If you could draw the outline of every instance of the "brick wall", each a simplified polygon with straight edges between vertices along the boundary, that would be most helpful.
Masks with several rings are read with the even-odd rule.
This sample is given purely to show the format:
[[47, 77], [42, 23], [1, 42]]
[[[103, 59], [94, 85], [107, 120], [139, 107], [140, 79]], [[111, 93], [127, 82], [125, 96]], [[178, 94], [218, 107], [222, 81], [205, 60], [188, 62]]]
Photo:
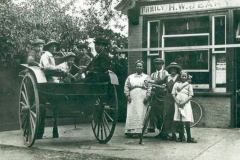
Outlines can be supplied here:
[[[128, 43], [128, 47], [129, 49], [134, 48], [142, 48], [142, 32], [143, 18], [141, 15], [139, 18], [139, 24], [137, 25], [131, 25], [133, 24], [129, 23], [129, 30]], [[128, 52], [128, 74], [134, 73], [135, 71], [135, 64], [136, 60], [141, 59], [142, 59], [142, 52]]]
[[226, 128], [230, 127], [231, 121], [231, 98], [229, 97], [194, 97], [194, 99], [202, 105], [203, 109], [203, 116], [198, 126], [203, 127], [213, 127]]

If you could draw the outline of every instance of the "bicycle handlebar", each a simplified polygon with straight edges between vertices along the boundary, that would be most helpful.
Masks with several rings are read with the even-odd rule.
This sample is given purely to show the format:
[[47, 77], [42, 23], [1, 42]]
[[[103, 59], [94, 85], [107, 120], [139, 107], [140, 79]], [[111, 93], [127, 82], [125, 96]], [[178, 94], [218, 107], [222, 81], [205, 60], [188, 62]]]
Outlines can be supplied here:
[[166, 88], [166, 85], [165, 84], [161, 85], [155, 84], [155, 82], [146, 80], [144, 82], [151, 85], [152, 86], [159, 88], [163, 88], [162, 89]]

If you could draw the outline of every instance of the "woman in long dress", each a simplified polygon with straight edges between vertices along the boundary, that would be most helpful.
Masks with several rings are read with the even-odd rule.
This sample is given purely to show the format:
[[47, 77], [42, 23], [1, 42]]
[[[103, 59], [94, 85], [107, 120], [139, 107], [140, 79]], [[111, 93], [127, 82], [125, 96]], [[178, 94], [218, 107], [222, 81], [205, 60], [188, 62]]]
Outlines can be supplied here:
[[[167, 134], [168, 132], [168, 138], [170, 140], [176, 140], [177, 138], [175, 132], [177, 131], [177, 127], [178, 127], [173, 121], [175, 107], [174, 109], [174, 100], [172, 94], [172, 89], [175, 83], [180, 80], [180, 76], [179, 75], [181, 71], [182, 68], [175, 62], [170, 63], [166, 68], [170, 75], [168, 75], [165, 79], [165, 81], [167, 89], [167, 94], [165, 98], [164, 105], [164, 112], [165, 116], [164, 119], [164, 123], [163, 127], [166, 132]], [[169, 135], [170, 134], [172, 134], [172, 136]]]
[[146, 85], [145, 80], [149, 80], [150, 78], [148, 75], [143, 73], [143, 62], [139, 60], [136, 63], [136, 73], [129, 75], [127, 79], [126, 80], [124, 88], [124, 92], [126, 96], [128, 101], [127, 108], [127, 113], [125, 130], [125, 134], [128, 136], [138, 135], [141, 134], [143, 126], [143, 122], [147, 107], [145, 102], [146, 102], [150, 95], [150, 90], [148, 86]]

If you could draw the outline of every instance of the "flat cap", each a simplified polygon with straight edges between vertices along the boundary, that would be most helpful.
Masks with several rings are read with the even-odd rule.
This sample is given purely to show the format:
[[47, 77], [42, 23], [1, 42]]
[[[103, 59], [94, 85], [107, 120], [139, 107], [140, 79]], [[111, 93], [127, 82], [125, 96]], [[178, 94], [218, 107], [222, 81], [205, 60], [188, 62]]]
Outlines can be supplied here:
[[161, 63], [159, 64], [164, 64], [164, 60], [161, 58], [155, 58], [154, 61], [154, 63], [158, 64]]

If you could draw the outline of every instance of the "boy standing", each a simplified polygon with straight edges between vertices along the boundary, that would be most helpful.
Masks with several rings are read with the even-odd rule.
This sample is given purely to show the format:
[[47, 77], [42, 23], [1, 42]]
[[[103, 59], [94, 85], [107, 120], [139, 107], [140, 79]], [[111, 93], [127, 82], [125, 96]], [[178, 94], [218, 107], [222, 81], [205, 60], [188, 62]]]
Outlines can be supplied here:
[[[156, 127], [160, 132], [157, 138], [161, 138], [164, 139], [166, 138], [164, 130], [162, 128], [164, 116], [164, 106], [163, 102], [156, 100], [158, 99], [153, 99], [152, 104], [153, 105], [151, 117], [150, 130], [155, 128]], [[164, 60], [160, 58], [156, 58], [155, 60], [154, 58], [154, 64], [156, 71], [151, 74], [151, 79], [152, 79], [154, 83], [159, 85], [163, 84], [165, 79], [169, 74], [163, 67], [164, 63]], [[155, 91], [156, 97], [160, 99], [163, 98], [164, 94], [164, 92], [162, 89], [156, 88]]]

